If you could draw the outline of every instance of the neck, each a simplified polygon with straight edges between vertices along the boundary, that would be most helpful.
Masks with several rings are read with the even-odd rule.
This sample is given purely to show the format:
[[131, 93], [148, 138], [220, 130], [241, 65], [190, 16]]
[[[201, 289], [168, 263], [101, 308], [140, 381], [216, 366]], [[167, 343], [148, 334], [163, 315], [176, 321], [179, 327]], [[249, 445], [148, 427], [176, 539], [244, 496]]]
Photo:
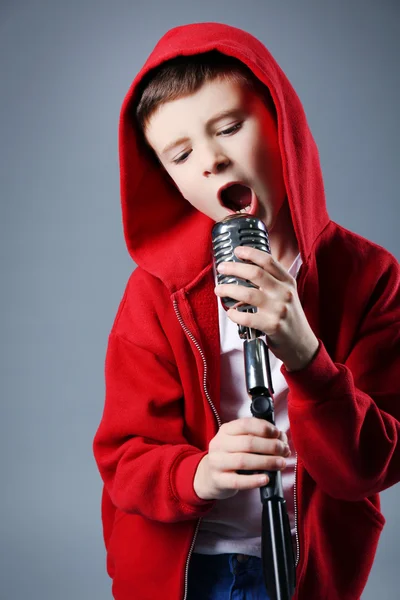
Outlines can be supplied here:
[[269, 233], [269, 238], [272, 256], [285, 268], [288, 270], [294, 261], [299, 252], [298, 243], [294, 230], [288, 201], [286, 200], [283, 204], [278, 214], [275, 222]]

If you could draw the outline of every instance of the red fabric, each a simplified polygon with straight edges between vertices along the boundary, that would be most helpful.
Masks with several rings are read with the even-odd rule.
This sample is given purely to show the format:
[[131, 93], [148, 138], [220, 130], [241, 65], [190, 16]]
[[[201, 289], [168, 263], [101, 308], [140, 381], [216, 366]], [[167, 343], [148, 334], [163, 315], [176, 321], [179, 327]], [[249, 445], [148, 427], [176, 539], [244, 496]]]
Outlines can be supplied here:
[[303, 262], [298, 281], [298, 292], [307, 317], [321, 344], [311, 365], [296, 374], [282, 370], [289, 386], [288, 405], [292, 436], [298, 457], [297, 478], [298, 534], [300, 547], [295, 600], [359, 600], [370, 571], [384, 520], [380, 510], [379, 493], [400, 479], [399, 423], [400, 325], [400, 275], [398, 262], [385, 250], [328, 220], [318, 153], [297, 94], [265, 47], [249, 34], [227, 25], [204, 23], [173, 28], [161, 39], [127, 93], [121, 112], [120, 133], [121, 191], [124, 229], [129, 252], [138, 266], [130, 277], [109, 338], [106, 361], [106, 399], [102, 418], [94, 440], [94, 454], [104, 483], [102, 513], [108, 572], [112, 580], [115, 600], [184, 600], [188, 559], [199, 520], [214, 504], [197, 498], [192, 483], [196, 469], [219, 425], [213, 411], [219, 408], [219, 338], [217, 308], [211, 260], [210, 232], [213, 222], [193, 209], [149, 162], [138, 141], [130, 113], [139, 81], [152, 67], [178, 54], [191, 54], [215, 49], [243, 60], [269, 88], [276, 107], [286, 189]]

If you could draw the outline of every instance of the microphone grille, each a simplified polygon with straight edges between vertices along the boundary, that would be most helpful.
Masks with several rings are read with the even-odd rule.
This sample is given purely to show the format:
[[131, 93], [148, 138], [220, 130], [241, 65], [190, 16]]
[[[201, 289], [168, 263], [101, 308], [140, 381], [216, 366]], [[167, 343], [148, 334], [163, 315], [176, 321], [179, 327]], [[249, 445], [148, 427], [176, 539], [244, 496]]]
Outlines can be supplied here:
[[[239, 262], [244, 262], [234, 255], [234, 249], [238, 246], [246, 246], [253, 247], [271, 254], [267, 229], [262, 221], [255, 217], [243, 214], [227, 216], [223, 221], [218, 222], [213, 226], [212, 233], [212, 240], [213, 252], [215, 267], [224, 261]], [[247, 280], [243, 280], [239, 278], [223, 274], [217, 273], [217, 280], [219, 284], [225, 283], [240, 284], [249, 287], [255, 287]], [[222, 303], [229, 308], [238, 302], [230, 298], [222, 298]], [[238, 310], [245, 310], [252, 307], [243, 304]]]

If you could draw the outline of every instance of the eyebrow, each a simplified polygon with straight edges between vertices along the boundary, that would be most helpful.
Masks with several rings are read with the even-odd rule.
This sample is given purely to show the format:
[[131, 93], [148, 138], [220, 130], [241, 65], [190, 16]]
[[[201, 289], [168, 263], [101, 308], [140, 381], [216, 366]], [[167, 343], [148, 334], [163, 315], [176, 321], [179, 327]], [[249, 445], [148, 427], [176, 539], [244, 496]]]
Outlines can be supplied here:
[[[237, 116], [243, 112], [243, 110], [239, 108], [232, 109], [228, 109], [220, 112], [206, 122], [206, 126], [208, 127], [213, 124], [217, 121], [225, 117], [233, 116]], [[167, 145], [163, 150], [161, 154], [164, 156], [172, 149], [182, 143], [187, 142], [190, 138], [186, 137], [182, 137]]]

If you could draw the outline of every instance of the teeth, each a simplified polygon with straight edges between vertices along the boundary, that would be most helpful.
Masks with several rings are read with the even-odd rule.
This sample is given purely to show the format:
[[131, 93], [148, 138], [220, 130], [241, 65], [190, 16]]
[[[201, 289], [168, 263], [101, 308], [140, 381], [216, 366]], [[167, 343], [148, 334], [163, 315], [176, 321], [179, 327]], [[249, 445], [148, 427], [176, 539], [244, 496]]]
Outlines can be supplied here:
[[248, 205], [248, 206], [242, 209], [236, 211], [236, 213], [245, 213], [249, 212], [250, 208], [251, 205]]

